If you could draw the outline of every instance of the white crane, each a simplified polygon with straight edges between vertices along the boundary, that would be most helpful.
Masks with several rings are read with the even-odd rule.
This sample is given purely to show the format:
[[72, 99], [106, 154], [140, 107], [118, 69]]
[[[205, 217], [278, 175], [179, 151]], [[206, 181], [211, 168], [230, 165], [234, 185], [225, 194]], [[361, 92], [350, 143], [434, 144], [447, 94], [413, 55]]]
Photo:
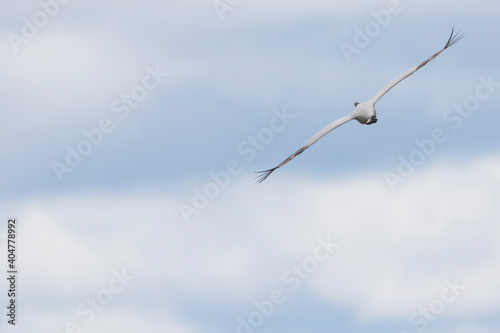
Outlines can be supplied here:
[[392, 88], [400, 82], [417, 71], [440, 54], [446, 49], [454, 45], [465, 36], [459, 32], [455, 33], [453, 28], [445, 47], [417, 66], [410, 69], [398, 76], [382, 88], [377, 94], [367, 101], [363, 103], [354, 102], [355, 110], [349, 114], [331, 123], [317, 133], [300, 148], [276, 167], [263, 171], [259, 171], [260, 174], [257, 178], [257, 182], [260, 183], [266, 179], [272, 172], [289, 162], [295, 157], [300, 154], [316, 142], [325, 135], [336, 128], [354, 119], [358, 121], [359, 123], [368, 125], [376, 123], [378, 119], [376, 115], [375, 105], [379, 99], [383, 96]]

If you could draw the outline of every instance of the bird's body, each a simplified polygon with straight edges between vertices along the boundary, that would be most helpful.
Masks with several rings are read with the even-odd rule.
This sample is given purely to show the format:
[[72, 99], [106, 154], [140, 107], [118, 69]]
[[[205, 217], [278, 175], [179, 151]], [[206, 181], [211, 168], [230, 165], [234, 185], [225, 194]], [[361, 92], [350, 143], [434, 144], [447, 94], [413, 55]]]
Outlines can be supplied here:
[[400, 82], [424, 66], [436, 57], [447, 48], [455, 44], [465, 36], [458, 33], [454, 35], [454, 30], [453, 28], [451, 34], [444, 48], [417, 66], [414, 67], [401, 74], [386, 85], [375, 95], [367, 101], [362, 103], [354, 103], [355, 108], [354, 111], [343, 117], [338, 119], [327, 126], [317, 133], [299, 149], [277, 166], [271, 169], [257, 172], [261, 174], [257, 179], [258, 184], [259, 183], [265, 180], [270, 174], [290, 161], [320, 139], [322, 137], [336, 128], [352, 120], [356, 120], [361, 124], [368, 125], [376, 123], [378, 119], [376, 115], [375, 105], [379, 99], [387, 93], [391, 89]]
[[370, 103], [369, 101], [367, 102], [357, 104], [356, 102], [355, 106], [355, 110], [350, 114], [352, 115], [353, 119], [357, 120], [360, 124], [372, 124], [376, 122], [376, 112], [374, 103]]

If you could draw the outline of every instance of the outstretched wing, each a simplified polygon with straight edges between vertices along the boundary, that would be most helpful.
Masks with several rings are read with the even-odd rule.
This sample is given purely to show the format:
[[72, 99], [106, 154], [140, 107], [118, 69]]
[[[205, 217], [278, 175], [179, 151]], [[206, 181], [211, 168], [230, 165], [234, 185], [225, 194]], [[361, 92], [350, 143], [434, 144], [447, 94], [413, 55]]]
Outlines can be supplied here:
[[300, 148], [281, 163], [277, 166], [271, 169], [266, 170], [257, 172], [257, 173], [261, 174], [256, 178], [258, 183], [260, 183], [266, 179], [272, 172], [281, 167], [290, 161], [295, 157], [300, 154], [316, 142], [325, 135], [334, 129], [340, 126], [353, 119], [352, 113], [348, 115], [343, 117], [333, 122], [327, 126], [317, 133]]
[[440, 54], [446, 49], [452, 46], [462, 39], [464, 36], [462, 33], [461, 35], [459, 30], [455, 35], [453, 27], [451, 34], [444, 48], [417, 66], [412, 68], [400, 75], [390, 82], [379, 91], [376, 95], [372, 97], [369, 101], [374, 104], [391, 89], [400, 82], [424, 66], [429, 62], [435, 58]]

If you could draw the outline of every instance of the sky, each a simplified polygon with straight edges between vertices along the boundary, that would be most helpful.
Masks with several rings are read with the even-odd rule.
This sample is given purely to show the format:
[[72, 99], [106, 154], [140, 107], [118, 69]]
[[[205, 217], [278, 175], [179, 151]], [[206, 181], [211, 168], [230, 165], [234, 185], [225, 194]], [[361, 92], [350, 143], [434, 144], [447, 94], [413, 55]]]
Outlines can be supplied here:
[[[0, 268], [6, 277], [1, 283], [2, 332], [92, 333], [109, 332], [235, 333], [370, 332], [494, 333], [500, 330], [500, 209], [500, 159], [497, 118], [500, 107], [499, 46], [494, 37], [500, 26], [500, 4], [492, 1], [369, 0], [351, 1], [247, 1], [241, 0], [133, 1], [24, 0], [0, 4], [0, 154], [0, 202]], [[442, 49], [454, 27], [466, 37], [387, 93], [376, 105], [378, 124], [367, 126], [352, 121], [336, 129], [259, 185], [255, 183], [255, 172], [276, 166], [327, 124], [353, 111], [355, 102], [365, 102], [395, 77]], [[15, 219], [16, 251], [15, 296], [10, 296], [7, 243], [9, 219]], [[15, 326], [8, 322], [11, 302], [15, 303]]]

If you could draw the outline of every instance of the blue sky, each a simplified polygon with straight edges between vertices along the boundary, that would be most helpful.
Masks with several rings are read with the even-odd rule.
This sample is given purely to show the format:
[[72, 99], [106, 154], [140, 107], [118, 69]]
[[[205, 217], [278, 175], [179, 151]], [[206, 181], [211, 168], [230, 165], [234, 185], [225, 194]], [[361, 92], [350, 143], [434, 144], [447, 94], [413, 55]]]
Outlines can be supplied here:
[[[499, 28], [499, 5], [490, 1], [311, 1], [292, 4], [284, 1], [173, 1], [70, 2], [42, 0], [1, 5], [0, 124], [2, 216], [19, 218], [19, 332], [62, 332], [80, 329], [84, 332], [331, 332], [497, 332], [500, 289], [499, 217], [500, 157], [496, 120], [500, 104], [499, 47], [492, 36]], [[371, 127], [350, 122], [337, 129], [257, 186], [254, 172], [276, 166], [324, 126], [354, 110], [353, 103], [366, 101], [395, 77], [443, 48], [453, 26], [467, 36], [385, 95], [376, 105], [379, 122]], [[357, 50], [346, 56], [345, 45]], [[330, 253], [323, 243], [336, 244]]]

